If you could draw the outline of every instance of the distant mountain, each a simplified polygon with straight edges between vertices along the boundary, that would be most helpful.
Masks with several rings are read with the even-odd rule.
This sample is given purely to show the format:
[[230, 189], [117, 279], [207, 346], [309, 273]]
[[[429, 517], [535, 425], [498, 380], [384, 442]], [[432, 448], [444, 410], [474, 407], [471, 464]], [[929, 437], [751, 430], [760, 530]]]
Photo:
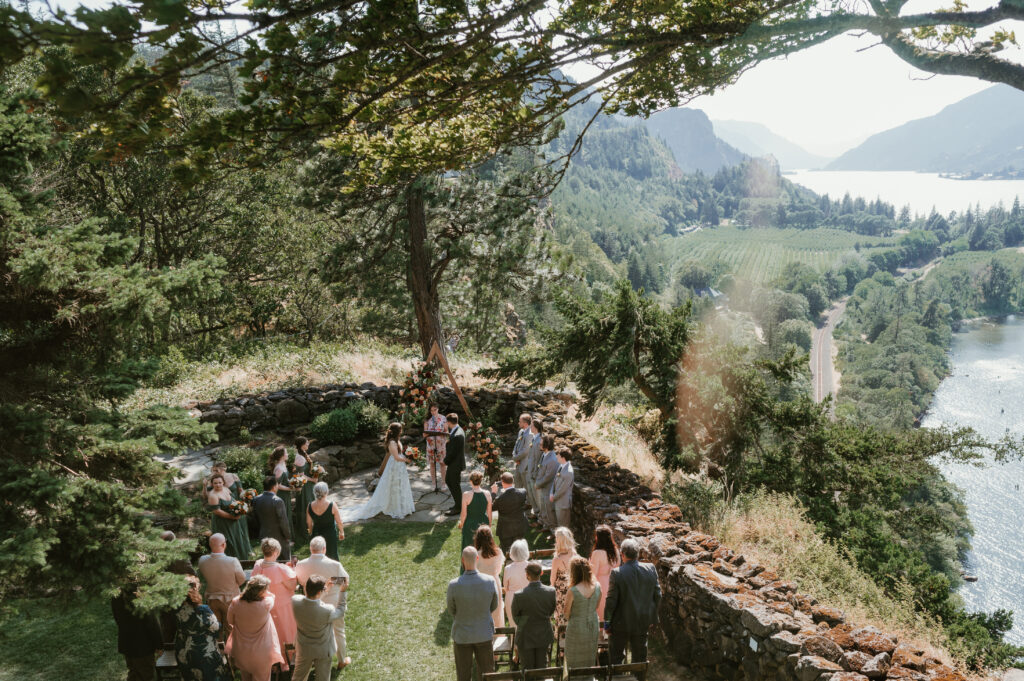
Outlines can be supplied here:
[[754, 157], [773, 156], [784, 170], [815, 169], [824, 167], [831, 159], [811, 153], [794, 143], [775, 133], [761, 123], [731, 120], [715, 120], [713, 124], [714, 133], [721, 139], [742, 152]]
[[696, 109], [674, 108], [659, 112], [651, 116], [646, 122], [647, 129], [654, 135], [663, 140], [672, 153], [678, 166], [685, 172], [693, 172], [699, 170], [711, 174], [724, 167], [736, 165], [745, 160], [745, 154], [716, 137], [712, 124], [704, 112]]
[[1007, 85], [997, 85], [948, 106], [933, 116], [916, 120], [872, 136], [859, 146], [847, 152], [827, 166], [827, 170], [909, 170], [927, 172], [995, 172], [1010, 168], [1024, 169], [1024, 93]]

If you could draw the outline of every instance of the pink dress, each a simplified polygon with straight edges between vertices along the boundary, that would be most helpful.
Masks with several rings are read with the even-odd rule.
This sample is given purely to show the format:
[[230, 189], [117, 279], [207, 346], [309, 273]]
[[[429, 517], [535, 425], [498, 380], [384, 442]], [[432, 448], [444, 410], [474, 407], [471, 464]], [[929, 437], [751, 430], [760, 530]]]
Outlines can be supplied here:
[[285, 662], [271, 615], [275, 602], [274, 596], [268, 592], [262, 600], [253, 602], [244, 601], [239, 597], [235, 597], [229, 606], [227, 618], [232, 628], [226, 646], [226, 652], [238, 669], [252, 675], [256, 681], [269, 681], [273, 664]]
[[504, 575], [505, 601], [506, 613], [510, 626], [516, 626], [512, 614], [512, 603], [515, 593], [521, 590], [527, 586], [529, 582], [526, 576], [526, 571], [527, 561], [509, 563], [505, 568]]
[[498, 602], [498, 607], [492, 613], [492, 619], [495, 627], [505, 627], [505, 608], [503, 602], [500, 573], [505, 561], [505, 557], [500, 549], [497, 549], [497, 554], [490, 558], [478, 557], [477, 568], [480, 573], [487, 574], [494, 578], [497, 592]]
[[601, 586], [601, 591], [599, 603], [597, 607], [597, 612], [599, 620], [603, 621], [604, 617], [604, 610], [608, 589], [610, 573], [614, 566], [610, 562], [606, 551], [602, 549], [597, 549], [592, 552], [589, 561], [595, 578]]
[[256, 562], [252, 571], [252, 575], [265, 575], [271, 582], [269, 589], [275, 599], [275, 604], [271, 611], [271, 616], [276, 629], [282, 653], [286, 659], [285, 650], [285, 644], [295, 644], [296, 634], [296, 624], [292, 608], [291, 599], [295, 592], [297, 582], [295, 573], [292, 567], [284, 563], [270, 562], [261, 559]]

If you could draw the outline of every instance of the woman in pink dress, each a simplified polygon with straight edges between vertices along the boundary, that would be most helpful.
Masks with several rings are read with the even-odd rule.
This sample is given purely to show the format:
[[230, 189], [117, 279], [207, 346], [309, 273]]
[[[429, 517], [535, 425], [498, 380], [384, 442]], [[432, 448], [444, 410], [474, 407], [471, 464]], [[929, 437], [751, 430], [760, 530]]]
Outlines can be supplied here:
[[481, 573], [489, 575], [494, 579], [498, 600], [498, 606], [492, 613], [492, 619], [495, 627], [505, 627], [505, 609], [503, 600], [500, 574], [505, 561], [505, 557], [501, 549], [496, 546], [491, 529], [489, 525], [480, 525], [474, 535], [474, 545], [478, 552], [477, 570]]
[[529, 560], [529, 548], [525, 538], [514, 541], [509, 550], [511, 562], [505, 566], [504, 575], [504, 599], [509, 626], [517, 626], [511, 614], [512, 602], [514, 594], [527, 586], [526, 567]]
[[291, 599], [295, 592], [297, 580], [293, 567], [289, 564], [276, 562], [281, 552], [280, 544], [276, 539], [266, 538], [261, 541], [261, 547], [264, 558], [256, 562], [252, 571], [252, 576], [263, 575], [270, 580], [269, 592], [274, 596], [274, 604], [271, 615], [278, 637], [282, 654], [287, 660], [284, 647], [288, 644], [295, 645], [296, 633], [296, 624], [293, 613]]
[[620, 560], [618, 551], [610, 527], [606, 525], [599, 525], [595, 531], [594, 548], [589, 559], [592, 571], [601, 588], [600, 600], [597, 609], [598, 618], [603, 622], [605, 604], [609, 583], [609, 578], [611, 570], [619, 565]]
[[274, 663], [285, 663], [271, 613], [275, 603], [275, 596], [269, 592], [270, 581], [266, 576], [258, 575], [251, 577], [242, 594], [234, 598], [228, 609], [227, 619], [232, 629], [226, 645], [226, 652], [240, 672], [242, 681], [269, 681]]
[[[446, 470], [445, 462], [447, 437], [443, 436], [434, 436], [426, 435], [426, 446], [427, 462], [431, 471], [432, 483], [435, 488], [435, 492], [440, 489], [437, 483], [437, 467], [440, 467], [440, 479], [445, 480]], [[446, 417], [439, 413], [439, 408], [437, 404], [431, 404], [429, 410], [429, 416], [423, 425], [424, 431], [443, 432], [448, 432], [449, 428]]]

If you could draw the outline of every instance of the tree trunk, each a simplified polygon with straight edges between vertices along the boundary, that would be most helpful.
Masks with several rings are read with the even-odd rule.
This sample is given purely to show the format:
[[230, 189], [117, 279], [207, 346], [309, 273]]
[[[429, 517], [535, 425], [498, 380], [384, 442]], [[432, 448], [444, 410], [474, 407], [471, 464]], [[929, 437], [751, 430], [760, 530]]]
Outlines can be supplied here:
[[409, 261], [407, 271], [407, 283], [412, 299], [417, 323], [419, 340], [425, 360], [435, 341], [444, 350], [443, 335], [441, 330], [439, 300], [431, 269], [431, 254], [427, 248], [427, 231], [425, 211], [425, 200], [422, 185], [417, 180], [406, 190], [407, 230]]

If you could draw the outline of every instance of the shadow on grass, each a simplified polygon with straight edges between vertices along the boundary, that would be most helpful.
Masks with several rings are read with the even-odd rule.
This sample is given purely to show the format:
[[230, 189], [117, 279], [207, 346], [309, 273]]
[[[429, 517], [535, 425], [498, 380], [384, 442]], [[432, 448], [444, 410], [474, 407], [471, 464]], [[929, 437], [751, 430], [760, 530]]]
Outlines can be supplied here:
[[[394, 548], [408, 549], [411, 543], [422, 537], [425, 546], [429, 544], [434, 552], [429, 554], [423, 548], [418, 555], [428, 558], [437, 554], [451, 530], [432, 523], [420, 523], [385, 520], [362, 523], [363, 531], [349, 535], [345, 540], [339, 543], [339, 556], [346, 554], [361, 556], [387, 549], [392, 545], [401, 545]], [[439, 538], [433, 536], [435, 528], [439, 529]]]
[[437, 646], [447, 647], [451, 642], [451, 630], [453, 621], [451, 615], [444, 609], [439, 615], [434, 631], [434, 641]]
[[422, 546], [418, 554], [412, 559], [414, 563], [422, 563], [438, 555], [444, 545], [451, 535], [454, 528], [456, 527], [454, 523], [439, 523], [433, 525], [430, 531], [425, 538]]

